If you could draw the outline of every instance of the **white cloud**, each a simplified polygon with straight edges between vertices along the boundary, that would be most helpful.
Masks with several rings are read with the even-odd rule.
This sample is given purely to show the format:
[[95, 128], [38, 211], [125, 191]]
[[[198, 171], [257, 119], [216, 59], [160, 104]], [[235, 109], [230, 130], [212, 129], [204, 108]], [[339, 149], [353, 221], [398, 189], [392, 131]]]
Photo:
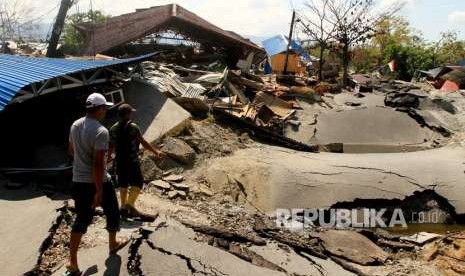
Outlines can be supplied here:
[[456, 25], [464, 25], [465, 23], [465, 10], [463, 11], [454, 11], [449, 13], [448, 18], [449, 23]]

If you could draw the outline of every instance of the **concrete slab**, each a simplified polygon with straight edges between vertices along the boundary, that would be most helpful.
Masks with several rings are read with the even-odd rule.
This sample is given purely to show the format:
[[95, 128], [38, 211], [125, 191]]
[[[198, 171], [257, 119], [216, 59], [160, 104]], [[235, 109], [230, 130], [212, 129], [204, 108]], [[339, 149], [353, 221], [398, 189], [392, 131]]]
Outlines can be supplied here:
[[434, 240], [444, 236], [437, 234], [424, 232], [420, 232], [410, 236], [399, 238], [403, 241], [407, 241], [415, 243], [419, 245], [423, 245]]
[[404, 199], [415, 192], [430, 189], [449, 200], [459, 214], [465, 214], [465, 188], [463, 181], [465, 166], [462, 159], [465, 154], [465, 149], [461, 147], [450, 147], [439, 149], [407, 153], [363, 154], [304, 153], [276, 147], [265, 146], [258, 148], [240, 150], [230, 157], [215, 159], [199, 169], [199, 174], [204, 175], [215, 192], [228, 191], [231, 179], [235, 179], [241, 183], [245, 190], [248, 201], [253, 202], [255, 206], [265, 211], [274, 211], [278, 208], [327, 208], [338, 202], [351, 202], [357, 199]]
[[345, 270], [340, 266], [328, 258], [326, 260], [308, 255], [299, 255], [291, 249], [285, 250], [276, 243], [269, 243], [265, 246], [253, 246], [248, 249], [258, 254], [267, 260], [273, 263], [278, 264], [290, 274], [293, 275], [331, 275], [350, 276], [354, 276], [355, 274]]
[[155, 88], [148, 83], [138, 80], [133, 80], [123, 87], [126, 102], [127, 102], [137, 109], [137, 111], [134, 116], [134, 120], [138, 123], [140, 127], [145, 139], [151, 143], [156, 141], [167, 135], [175, 135], [182, 131], [189, 124], [189, 120], [191, 117], [190, 113], [184, 109], [172, 100], [163, 95]]
[[423, 128], [413, 119], [405, 113], [395, 111], [387, 108], [372, 107], [362, 109], [342, 111], [331, 111], [321, 114], [318, 118], [316, 137], [318, 144], [340, 143], [357, 144], [392, 145], [404, 145], [421, 144], [431, 140], [436, 134], [427, 128]]
[[366, 97], [361, 98], [357, 97], [352, 93], [341, 93], [336, 95], [335, 95], [334, 99], [335, 103], [341, 106], [345, 106], [347, 102], [358, 103], [359, 103], [363, 106], [367, 107], [371, 107], [384, 106], [384, 103], [385, 95], [378, 94], [372, 93], [366, 93], [362, 94]]
[[[206, 275], [225, 275], [236, 276], [248, 275], [261, 276], [286, 275], [284, 273], [256, 266], [237, 257], [225, 251], [202, 242], [198, 242], [194, 240], [195, 234], [192, 229], [187, 228], [175, 221], [171, 220], [167, 220], [167, 227], [158, 230], [149, 236], [149, 240], [152, 246], [142, 248], [142, 271], [154, 271], [160, 273], [155, 275], [195, 275], [204, 273]], [[171, 261], [176, 260], [176, 263], [166, 264], [160, 264], [164, 261]], [[182, 265], [182, 267], [174, 266], [177, 263]]]
[[139, 251], [142, 257], [141, 262], [141, 269], [145, 275], [170, 276], [175, 275], [184, 276], [188, 276], [193, 275], [187, 266], [184, 260], [174, 255], [165, 254], [161, 252], [152, 249], [147, 243], [143, 243], [140, 248]]
[[21, 275], [33, 269], [37, 263], [39, 254], [39, 250], [44, 240], [48, 237], [50, 228], [58, 216], [56, 209], [63, 206], [63, 201], [53, 201], [42, 194], [34, 191], [29, 188], [25, 188], [21, 190], [7, 190], [0, 187], [0, 220], [3, 224], [0, 228], [0, 235], [2, 243], [0, 247], [0, 269], [2, 275]]
[[[81, 271], [83, 271], [83, 275], [105, 275], [109, 276], [118, 275], [124, 276], [125, 275], [130, 275], [127, 271], [127, 263], [129, 256], [128, 249], [128, 245], [117, 253], [119, 254], [108, 255], [108, 245], [101, 245], [91, 248], [81, 249], [78, 253], [79, 263]], [[64, 264], [58, 271], [53, 274], [55, 276], [62, 276], [66, 270]]]
[[301, 125], [297, 127], [289, 124], [287, 124], [283, 134], [287, 137], [301, 142], [310, 144], [314, 142], [314, 138], [316, 127], [317, 119], [323, 108], [317, 105], [310, 104], [304, 101], [298, 101], [298, 104], [302, 109], [297, 110], [296, 113], [297, 121], [301, 122]]
[[385, 262], [389, 255], [367, 238], [358, 233], [353, 231], [335, 230], [327, 230], [314, 235], [318, 237], [323, 241], [323, 245], [328, 252], [335, 256], [363, 265], [381, 264]]

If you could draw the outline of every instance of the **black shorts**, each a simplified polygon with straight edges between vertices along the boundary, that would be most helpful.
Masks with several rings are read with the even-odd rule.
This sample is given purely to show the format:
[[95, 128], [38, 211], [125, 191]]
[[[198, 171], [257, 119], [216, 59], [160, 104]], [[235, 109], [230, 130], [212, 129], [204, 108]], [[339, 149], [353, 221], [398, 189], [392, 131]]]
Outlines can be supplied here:
[[[85, 234], [89, 225], [91, 224], [94, 216], [94, 210], [92, 206], [95, 197], [96, 189], [94, 183], [79, 183], [73, 182], [71, 188], [72, 197], [75, 203], [75, 210], [77, 215], [72, 227], [72, 232], [76, 233]], [[119, 208], [115, 190], [111, 182], [105, 182], [103, 185], [101, 206], [102, 206], [106, 219], [106, 229], [110, 232], [117, 232], [120, 228], [120, 219]]]
[[133, 186], [137, 187], [142, 188], [144, 180], [139, 162], [116, 162], [116, 170], [118, 187], [122, 188], [126, 188], [129, 186]]

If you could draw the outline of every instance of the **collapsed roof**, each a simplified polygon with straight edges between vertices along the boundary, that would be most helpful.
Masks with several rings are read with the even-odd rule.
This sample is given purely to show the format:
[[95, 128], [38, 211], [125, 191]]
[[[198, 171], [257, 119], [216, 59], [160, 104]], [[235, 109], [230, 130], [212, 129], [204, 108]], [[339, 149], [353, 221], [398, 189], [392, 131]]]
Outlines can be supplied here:
[[171, 4], [143, 9], [139, 9], [135, 12], [109, 18], [104, 22], [95, 24], [91, 23], [86, 23], [76, 26], [79, 31], [84, 35], [85, 39], [84, 54], [94, 54], [103, 52], [111, 49], [145, 37], [151, 34], [157, 33], [169, 30], [175, 30], [189, 38], [202, 44], [207, 46], [224, 48], [244, 56], [252, 52], [256, 53], [256, 57], [264, 57], [264, 51], [261, 47], [233, 32], [224, 30], [212, 24], [193, 13], [176, 4]]
[[[264, 46], [265, 50], [270, 57], [284, 52], [287, 50], [289, 43], [289, 39], [283, 35], [277, 35], [262, 42], [263, 46]], [[309, 61], [318, 61], [319, 59], [310, 55], [296, 40], [292, 40], [290, 47], [291, 50], [299, 54], [305, 59]]]
[[[3, 54], [0, 54], [0, 112], [16, 97], [21, 96], [25, 99], [38, 96], [59, 90], [100, 83], [108, 81], [102, 69], [119, 66], [126, 66], [129, 64], [138, 63], [155, 55], [155, 53], [128, 59], [100, 60], [79, 60], [52, 58], [41, 58]], [[90, 73], [89, 77], [85, 77], [85, 73]]]

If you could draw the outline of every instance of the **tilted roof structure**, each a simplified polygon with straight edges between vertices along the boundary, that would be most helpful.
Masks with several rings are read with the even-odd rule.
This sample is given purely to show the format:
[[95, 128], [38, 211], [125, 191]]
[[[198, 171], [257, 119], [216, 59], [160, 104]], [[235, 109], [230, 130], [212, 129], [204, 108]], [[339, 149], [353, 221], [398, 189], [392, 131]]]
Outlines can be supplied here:
[[[53, 58], [42, 58], [4, 54], [0, 54], [0, 111], [2, 111], [10, 102], [14, 97], [20, 95], [34, 97], [62, 89], [71, 88], [86, 85], [94, 84], [107, 80], [100, 77], [101, 73], [98, 69], [123, 65], [134, 63], [138, 63], [155, 55], [155, 53], [128, 59], [98, 60], [71, 59]], [[86, 72], [92, 72], [94, 76], [80, 80], [80, 76], [69, 76], [72, 74], [83, 73]]]
[[86, 23], [76, 26], [85, 37], [86, 41], [84, 49], [84, 54], [93, 54], [100, 53], [113, 48], [145, 37], [152, 34], [168, 30], [175, 30], [189, 38], [202, 44], [217, 47], [222, 47], [233, 50], [241, 50], [244, 55], [253, 51], [264, 57], [264, 51], [261, 47], [233, 32], [224, 30], [214, 25], [195, 14], [176, 4], [170, 4], [168, 5], [158, 6], [145, 9], [139, 9], [132, 13], [125, 14], [118, 16], [108, 18], [105, 22], [93, 24], [91, 23]]

